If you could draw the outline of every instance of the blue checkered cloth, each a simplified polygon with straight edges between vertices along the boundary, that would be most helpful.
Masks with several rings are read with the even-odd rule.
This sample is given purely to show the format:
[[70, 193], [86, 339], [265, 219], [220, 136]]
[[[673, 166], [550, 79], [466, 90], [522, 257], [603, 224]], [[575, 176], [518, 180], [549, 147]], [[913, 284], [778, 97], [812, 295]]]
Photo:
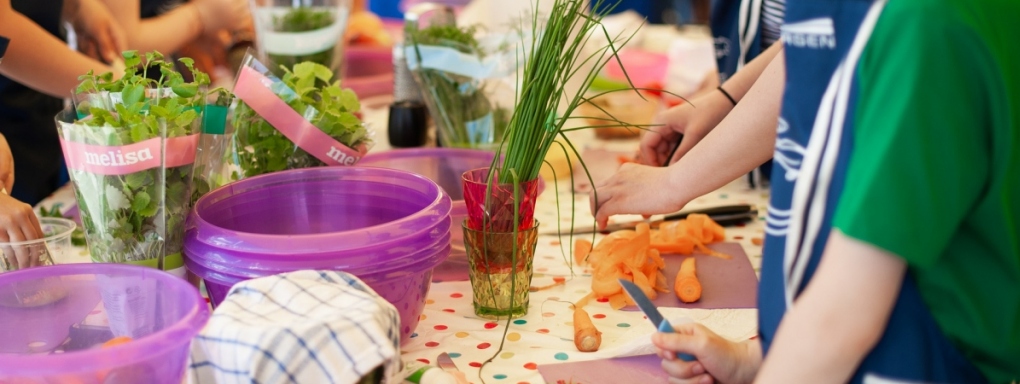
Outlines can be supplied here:
[[399, 372], [399, 316], [395, 307], [354, 276], [343, 272], [325, 271], [299, 271], [250, 280], [235, 285], [192, 344], [188, 373], [188, 382], [198, 384], [223, 383], [355, 383], [378, 367], [383, 365], [385, 378], [395, 377]]

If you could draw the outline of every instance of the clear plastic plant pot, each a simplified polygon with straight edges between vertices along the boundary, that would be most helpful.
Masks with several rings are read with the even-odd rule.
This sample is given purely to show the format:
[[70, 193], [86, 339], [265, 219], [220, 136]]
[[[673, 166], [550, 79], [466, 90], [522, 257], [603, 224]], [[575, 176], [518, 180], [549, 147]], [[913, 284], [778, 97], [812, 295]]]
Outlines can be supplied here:
[[289, 68], [298, 63], [306, 61], [316, 62], [330, 68], [337, 79], [342, 77], [344, 50], [343, 37], [346, 30], [351, 9], [351, 0], [252, 0], [251, 5], [254, 19], [259, 56], [275, 72], [281, 65]]
[[73, 184], [90, 254], [94, 262], [137, 264], [169, 271], [183, 277], [184, 271], [181, 253], [185, 219], [190, 209], [193, 167], [202, 120], [200, 111], [192, 121], [155, 119], [144, 127], [137, 123], [119, 127], [89, 124], [90, 116], [80, 120], [72, 109], [66, 109], [55, 117], [65, 159]]

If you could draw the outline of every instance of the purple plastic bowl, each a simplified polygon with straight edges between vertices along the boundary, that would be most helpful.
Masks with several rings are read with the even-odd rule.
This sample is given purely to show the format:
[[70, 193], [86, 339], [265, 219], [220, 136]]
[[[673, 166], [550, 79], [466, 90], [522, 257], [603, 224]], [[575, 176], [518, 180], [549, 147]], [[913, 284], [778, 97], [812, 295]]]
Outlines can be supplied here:
[[394, 241], [389, 248], [374, 247], [369, 250], [327, 250], [323, 252], [302, 254], [282, 255], [274, 253], [240, 252], [221, 248], [194, 240], [193, 233], [185, 233], [185, 252], [190, 260], [211, 269], [243, 276], [256, 277], [269, 274], [314, 268], [322, 269], [326, 265], [335, 270], [342, 270], [356, 275], [364, 271], [399, 268], [418, 262], [422, 258], [429, 257], [438, 246], [449, 241], [452, 223], [447, 220], [424, 230], [421, 234]]
[[[417, 323], [431, 279], [431, 270], [449, 256], [450, 217], [451, 200], [437, 184], [422, 176], [399, 170], [365, 167], [320, 167], [268, 174], [242, 180], [211, 192], [199, 200], [189, 219], [185, 235], [184, 252], [188, 269], [205, 280], [212, 304], [217, 305], [232, 285], [245, 279], [303, 269], [348, 271], [362, 279], [398, 308], [403, 326], [402, 340], [407, 340]], [[407, 291], [413, 282], [418, 291]]]
[[[68, 264], [35, 268], [0, 274], [0, 352], [0, 383], [153, 383], [180, 384], [184, 375], [191, 339], [199, 332], [209, 317], [208, 307], [196, 289], [184, 280], [164, 272], [149, 268], [118, 264]], [[89, 324], [102, 312], [97, 310], [99, 303], [104, 303], [111, 327], [79, 325], [90, 315]], [[50, 297], [34, 306], [19, 305], [14, 295], [30, 296], [34, 293], [39, 298]], [[117, 332], [116, 336], [128, 336], [134, 338], [129, 343], [106, 347], [97, 346], [114, 337], [111, 328]], [[118, 316], [110, 309], [119, 307], [114, 303], [123, 303], [123, 316]], [[130, 325], [122, 319], [131, 319]], [[54, 353], [59, 348], [65, 352]]]
[[[401, 332], [401, 343], [406, 343], [415, 329], [425, 306], [425, 302], [432, 279], [433, 269], [445, 260], [450, 251], [448, 242], [441, 249], [433, 252], [434, 256], [415, 265], [393, 270], [354, 274], [397, 308], [400, 316]], [[186, 261], [189, 270], [197, 275], [202, 276], [211, 302], [217, 305], [222, 302], [233, 285], [253, 277], [241, 277], [207, 269], [203, 266], [192, 264]]]
[[[188, 220], [185, 238], [185, 252], [198, 244], [204, 244], [231, 255], [245, 256], [244, 260], [267, 265], [278, 259], [285, 264], [307, 257], [312, 267], [326, 255], [350, 257], [382, 251], [398, 246], [414, 245], [407, 240], [428, 244], [436, 235], [432, 231], [437, 227], [448, 223], [451, 201], [434, 182], [419, 175], [397, 170], [361, 167], [318, 167], [262, 175], [242, 180], [217, 189], [200, 198]], [[366, 262], [383, 264], [393, 262], [389, 258]], [[203, 258], [204, 253], [195, 252], [188, 256]]]

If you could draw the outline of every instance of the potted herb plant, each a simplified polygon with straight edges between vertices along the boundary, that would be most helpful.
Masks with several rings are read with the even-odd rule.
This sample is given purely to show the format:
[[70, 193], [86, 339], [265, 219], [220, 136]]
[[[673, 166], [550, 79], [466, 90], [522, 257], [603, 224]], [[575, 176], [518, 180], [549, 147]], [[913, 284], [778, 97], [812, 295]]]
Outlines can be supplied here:
[[515, 52], [516, 44], [507, 44], [506, 39], [494, 34], [489, 36], [491, 44], [481, 44], [477, 37], [478, 26], [461, 27], [444, 24], [436, 24], [420, 29], [409, 23], [406, 34], [410, 41], [404, 52], [412, 73], [422, 92], [424, 100], [437, 127], [440, 131], [437, 135], [443, 146], [494, 150], [501, 142], [513, 108], [514, 81], [517, 59]]
[[300, 62], [314, 62], [330, 68], [336, 78], [340, 78], [343, 53], [343, 37], [350, 12], [350, 0], [256, 0], [252, 2], [258, 46], [261, 58], [267, 62], [274, 71], [281, 67], [291, 68]]
[[233, 92], [236, 97], [228, 117], [231, 143], [226, 153], [226, 162], [230, 170], [230, 181], [272, 172], [319, 166], [347, 166], [355, 164], [368, 150], [371, 143], [370, 132], [356, 114], [360, 112], [360, 104], [354, 92], [340, 87], [339, 81], [333, 81], [333, 73], [325, 66], [310, 62], [299, 63], [290, 68], [282, 67], [283, 77], [278, 79], [256, 60], [249, 56], [241, 70]]
[[[555, 0], [545, 20], [541, 24], [537, 14], [532, 16], [531, 29], [534, 38], [519, 54], [525, 61], [514, 108], [491, 167], [465, 172], [463, 179], [468, 218], [463, 224], [465, 242], [471, 267], [471, 280], [476, 314], [485, 317], [516, 317], [526, 313], [538, 223], [534, 218], [534, 206], [537, 193], [537, 181], [547, 153], [556, 145], [560, 151], [578, 154], [565, 132], [593, 127], [580, 127], [569, 121], [586, 117], [573, 115], [578, 108], [589, 100], [587, 90], [605, 65], [616, 58], [616, 52], [629, 38], [610, 38], [601, 23], [602, 17], [613, 9], [602, 0], [593, 1], [591, 14], [585, 0]], [[607, 122], [596, 127], [632, 126], [609, 116], [600, 119]]]
[[[157, 51], [141, 57], [135, 50], [124, 53], [126, 69], [122, 77], [114, 79], [112, 73], [83, 75], [74, 95], [75, 107], [59, 114], [56, 119], [64, 154], [72, 180], [88, 245], [93, 261], [138, 264], [170, 271], [182, 277], [184, 271], [181, 253], [184, 220], [190, 208], [193, 166], [205, 99], [204, 85], [209, 84], [209, 77], [193, 67], [193, 61], [185, 58], [179, 60], [191, 73], [194, 80], [189, 82]], [[148, 71], [159, 70], [159, 80], [147, 79]]]

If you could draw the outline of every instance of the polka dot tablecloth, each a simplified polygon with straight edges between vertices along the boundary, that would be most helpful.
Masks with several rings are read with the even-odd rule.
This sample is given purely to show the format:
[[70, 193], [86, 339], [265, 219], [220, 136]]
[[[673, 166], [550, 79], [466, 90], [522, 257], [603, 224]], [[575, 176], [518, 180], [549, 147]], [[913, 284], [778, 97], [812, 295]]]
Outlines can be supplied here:
[[[439, 354], [448, 352], [458, 367], [473, 383], [545, 383], [537, 369], [542, 365], [613, 357], [623, 353], [650, 352], [650, 335], [656, 330], [640, 312], [613, 311], [606, 302], [592, 302], [585, 308], [592, 316], [593, 323], [603, 333], [600, 351], [592, 353], [579, 353], [574, 346], [571, 303], [590, 293], [591, 276], [580, 268], [571, 269], [564, 255], [570, 255], [570, 238], [544, 235], [539, 237], [534, 266], [533, 286], [550, 286], [558, 279], [566, 279], [565, 284], [531, 294], [528, 315], [511, 321], [508, 330], [506, 320], [496, 322], [475, 317], [473, 313], [471, 291], [469, 282], [445, 282], [432, 284], [421, 320], [411, 341], [402, 347], [402, 361], [416, 361], [434, 365]], [[766, 191], [749, 188], [745, 180], [737, 180], [715, 192], [692, 201], [686, 208], [694, 209], [722, 205], [747, 203], [758, 207], [759, 219], [738, 227], [727, 227], [727, 241], [741, 243], [756, 273], [760, 267], [765, 212], [768, 196]], [[536, 208], [536, 219], [542, 223], [541, 232], [555, 230], [554, 222], [568, 229], [571, 221], [578, 227], [590, 227], [592, 223], [587, 196], [569, 194], [570, 181], [560, 181], [558, 209], [555, 188], [550, 184], [539, 198]], [[687, 316], [732, 340], [743, 340], [756, 335], [756, 309], [693, 310], [674, 308], [662, 308], [665, 317]], [[65, 208], [75, 204], [71, 188], [64, 188], [39, 205], [48, 206], [60, 202]], [[640, 216], [614, 216], [613, 221], [641, 220]], [[575, 199], [575, 212], [571, 212], [571, 199]], [[636, 142], [622, 144], [632, 149]], [[87, 262], [87, 252], [82, 251], [82, 259]], [[492, 362], [479, 369], [491, 357]]]
[[[495, 321], [478, 318], [473, 314], [470, 284], [466, 281], [433, 283], [419, 324], [410, 342], [403, 347], [403, 360], [433, 364], [440, 353], [446, 352], [473, 383], [545, 383], [537, 369], [540, 365], [614, 357], [624, 352], [636, 354], [636, 350], [650, 351], [650, 336], [655, 330], [647, 319], [639, 312], [612, 310], [607, 302], [592, 302], [585, 307], [597, 328], [603, 333], [600, 351], [592, 353], [579, 353], [574, 345], [571, 303], [590, 293], [591, 277], [583, 268], [576, 267], [572, 271], [563, 255], [570, 255], [568, 238], [544, 235], [538, 239], [532, 286], [548, 286], [560, 279], [567, 279], [565, 284], [530, 294], [529, 310], [526, 316], [511, 321], [506, 330], [507, 320]], [[741, 243], [757, 273], [760, 267], [761, 253], [767, 192], [749, 188], [745, 181], [737, 180], [716, 192], [695, 200], [686, 208], [698, 208], [730, 204], [748, 203], [757, 207], [760, 219], [739, 227], [727, 227], [727, 241]], [[700, 310], [673, 308], [662, 308], [665, 317], [687, 316], [732, 340], [743, 340], [756, 335], [756, 309], [728, 309]], [[541, 232], [556, 230], [549, 223], [561, 222], [568, 229], [572, 219], [578, 227], [592, 226], [587, 197], [561, 192], [558, 213], [554, 188], [550, 186], [538, 199], [535, 218], [542, 223]], [[640, 220], [640, 216], [621, 216], [612, 218], [619, 221]], [[571, 216], [570, 198], [576, 198], [576, 212]], [[493, 361], [479, 369], [490, 357]]]

